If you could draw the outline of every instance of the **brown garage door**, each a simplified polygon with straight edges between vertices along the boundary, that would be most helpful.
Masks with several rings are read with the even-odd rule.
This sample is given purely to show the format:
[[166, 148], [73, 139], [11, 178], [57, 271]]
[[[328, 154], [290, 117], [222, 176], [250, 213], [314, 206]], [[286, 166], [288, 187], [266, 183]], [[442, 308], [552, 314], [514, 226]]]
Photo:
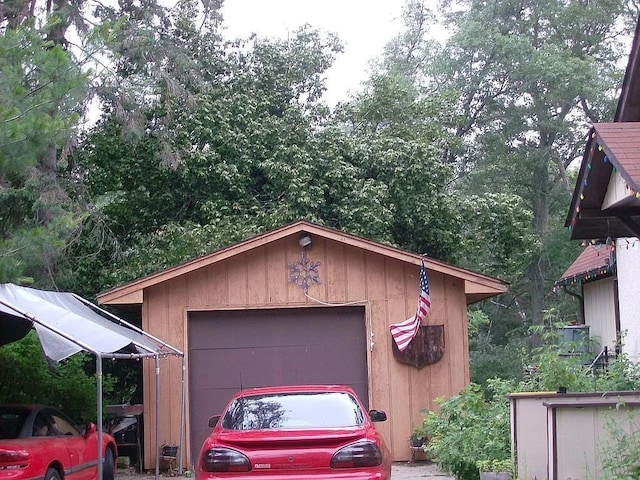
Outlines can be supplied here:
[[366, 350], [367, 344], [364, 311], [363, 307], [319, 307], [319, 308], [202, 312], [189, 312], [188, 331], [189, 393], [192, 460], [196, 458], [202, 443], [210, 431], [206, 424], [210, 416], [220, 413], [233, 394], [242, 388], [278, 385], [313, 384], [346, 384], [353, 388], [367, 407], [368, 401]]

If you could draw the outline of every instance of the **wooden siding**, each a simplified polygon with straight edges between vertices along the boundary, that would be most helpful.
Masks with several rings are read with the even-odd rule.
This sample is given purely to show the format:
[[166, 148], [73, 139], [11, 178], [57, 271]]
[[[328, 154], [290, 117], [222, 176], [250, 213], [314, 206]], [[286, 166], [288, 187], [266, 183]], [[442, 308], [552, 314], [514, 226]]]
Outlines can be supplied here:
[[638, 286], [640, 282], [640, 248], [637, 237], [627, 239], [618, 239], [616, 252], [617, 260], [617, 296], [619, 320], [619, 331], [623, 333], [622, 351], [629, 356], [630, 361], [640, 362], [640, 324], [638, 314], [640, 307], [640, 299], [638, 293]]
[[[420, 264], [420, 256], [390, 246], [374, 242], [323, 226], [301, 220], [276, 230], [253, 237], [236, 244], [186, 262], [103, 292], [98, 295], [99, 303], [109, 305], [132, 305], [142, 303], [142, 291], [174, 278], [203, 269], [208, 266], [261, 247], [268, 246], [286, 237], [296, 237], [302, 233], [334, 241], [338, 243], [412, 264]], [[471, 304], [508, 291], [507, 285], [500, 280], [427, 257], [424, 260], [429, 270], [465, 280], [466, 303]]]
[[[434, 398], [456, 394], [469, 380], [465, 280], [434, 271], [428, 271], [433, 310], [426, 323], [445, 325], [445, 350], [443, 358], [438, 362], [420, 369], [399, 363], [394, 359], [388, 325], [405, 319], [415, 312], [419, 290], [419, 266], [316, 235], [307, 256], [318, 265], [320, 284], [313, 284], [306, 295], [301, 287], [289, 281], [289, 264], [299, 260], [302, 252], [296, 236], [289, 236], [146, 288], [144, 296], [143, 329], [187, 353], [186, 341], [187, 311], [312, 306], [320, 304], [356, 304], [364, 306], [368, 341], [369, 406], [387, 411], [389, 421], [379, 424], [396, 461], [409, 459], [408, 439], [413, 429], [422, 423], [424, 408], [434, 408]], [[180, 434], [181, 364], [179, 358], [161, 363], [160, 443], [178, 443]], [[148, 468], [155, 460], [152, 450], [154, 440], [155, 384], [153, 364], [145, 364], [145, 464]], [[185, 444], [185, 454], [191, 447]]]

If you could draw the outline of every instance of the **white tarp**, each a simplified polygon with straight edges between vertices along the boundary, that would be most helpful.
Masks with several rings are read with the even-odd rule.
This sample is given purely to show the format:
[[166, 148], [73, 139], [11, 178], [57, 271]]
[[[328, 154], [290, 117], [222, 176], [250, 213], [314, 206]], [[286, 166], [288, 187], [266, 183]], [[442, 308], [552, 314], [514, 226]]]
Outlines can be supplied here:
[[[102, 359], [106, 357], [119, 358], [155, 358], [156, 420], [156, 460], [155, 479], [159, 478], [160, 445], [159, 436], [159, 409], [160, 375], [159, 358], [170, 355], [182, 357], [182, 389], [179, 473], [182, 473], [183, 457], [181, 445], [184, 437], [185, 369], [185, 360], [182, 352], [72, 293], [45, 291], [9, 284], [0, 284], [0, 345], [18, 340], [27, 334], [31, 327], [35, 328], [45, 355], [51, 360], [57, 362], [81, 351], [88, 351], [96, 356], [97, 396], [97, 423], [98, 431], [102, 431]], [[98, 461], [98, 480], [103, 480], [103, 462]], [[99, 435], [97, 449], [99, 459], [102, 455], [102, 437]]]
[[[175, 354], [175, 350], [164, 350], [165, 345], [132, 329], [115, 323], [96, 312], [72, 293], [45, 291], [9, 284], [0, 284], [0, 313], [25, 319], [33, 323], [46, 356], [53, 361], [57, 362], [83, 350], [82, 345], [101, 355], [123, 351], [135, 354]], [[54, 331], [61, 332], [72, 338], [73, 341], [63, 337]]]

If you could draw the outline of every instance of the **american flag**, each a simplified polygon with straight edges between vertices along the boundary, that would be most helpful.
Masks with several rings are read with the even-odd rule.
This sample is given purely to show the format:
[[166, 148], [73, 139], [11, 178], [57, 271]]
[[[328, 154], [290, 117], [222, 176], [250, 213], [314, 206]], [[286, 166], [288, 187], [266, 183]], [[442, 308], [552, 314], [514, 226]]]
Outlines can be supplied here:
[[400, 323], [390, 325], [389, 329], [395, 342], [400, 351], [404, 351], [417, 334], [422, 321], [428, 314], [431, 306], [429, 289], [425, 265], [423, 260], [420, 275], [420, 293], [417, 310], [415, 315]]

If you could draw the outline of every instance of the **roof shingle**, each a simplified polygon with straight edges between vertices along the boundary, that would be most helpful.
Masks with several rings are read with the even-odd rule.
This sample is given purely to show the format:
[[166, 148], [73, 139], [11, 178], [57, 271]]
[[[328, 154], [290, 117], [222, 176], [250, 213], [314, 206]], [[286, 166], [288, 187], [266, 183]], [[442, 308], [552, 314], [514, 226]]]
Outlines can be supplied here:
[[556, 283], [556, 285], [566, 285], [584, 281], [601, 276], [606, 276], [610, 274], [615, 267], [615, 249], [612, 245], [604, 244], [589, 244], [578, 257], [569, 267], [562, 276]]

